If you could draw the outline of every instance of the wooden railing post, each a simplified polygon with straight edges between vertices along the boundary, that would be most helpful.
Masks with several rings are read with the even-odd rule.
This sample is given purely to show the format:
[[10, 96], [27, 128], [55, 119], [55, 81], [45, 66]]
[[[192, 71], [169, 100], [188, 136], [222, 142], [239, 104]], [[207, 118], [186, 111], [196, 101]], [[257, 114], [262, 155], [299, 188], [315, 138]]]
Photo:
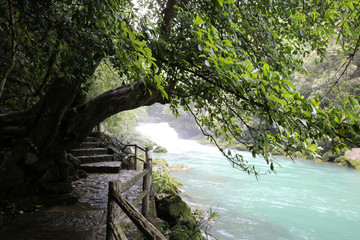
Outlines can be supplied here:
[[[137, 160], [144, 162], [144, 170], [140, 172], [125, 183], [124, 184], [118, 181], [109, 182], [109, 186], [107, 222], [106, 240], [109, 240], [115, 238], [115, 240], [127, 240], [127, 238], [119, 223], [127, 215], [130, 219], [138, 228], [142, 232], [146, 239], [155, 240], [167, 240], [148, 220], [150, 211], [150, 199], [152, 180], [152, 160], [149, 156], [149, 149], [139, 147], [136, 145], [127, 145], [127, 147], [135, 147], [135, 160], [134, 158], [135, 170], [137, 165]], [[121, 194], [143, 178], [143, 190], [132, 203], [131, 203]], [[114, 211], [117, 207], [118, 206], [125, 212], [114, 220]], [[138, 149], [145, 152], [145, 157], [144, 159], [137, 156]], [[136, 207], [142, 200], [142, 205], [141, 214]], [[114, 204], [117, 204], [116, 208]]]
[[149, 170], [148, 174], [145, 175], [143, 179], [143, 191], [145, 191], [147, 192], [145, 196], [142, 201], [142, 215], [147, 218], [149, 215], [150, 193], [151, 194], [152, 175], [152, 160], [149, 158], [148, 153], [148, 148], [146, 148], [145, 155], [146, 162], [144, 164], [144, 169], [149, 169]]
[[113, 182], [109, 182], [108, 200], [107, 207], [107, 217], [106, 234], [106, 240], [110, 240], [111, 239], [111, 235], [113, 231], [112, 232], [111, 225], [112, 221], [113, 203], [112, 195], [113, 187]]
[[138, 169], [137, 168], [137, 155], [138, 157], [137, 153], [138, 149], [136, 144], [135, 147], [135, 151], [134, 155], [135, 153], [134, 164], [134, 170]]

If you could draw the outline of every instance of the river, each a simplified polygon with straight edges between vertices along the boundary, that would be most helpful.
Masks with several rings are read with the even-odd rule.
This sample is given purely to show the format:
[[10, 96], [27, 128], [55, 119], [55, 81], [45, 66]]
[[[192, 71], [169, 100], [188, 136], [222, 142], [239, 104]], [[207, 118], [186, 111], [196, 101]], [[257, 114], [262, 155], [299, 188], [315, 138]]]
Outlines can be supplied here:
[[[168, 153], [153, 153], [152, 158], [165, 158], [170, 165], [187, 165], [192, 170], [180, 172], [175, 171], [171, 174], [185, 184], [181, 195], [193, 209], [197, 208], [205, 210], [212, 208], [218, 214], [211, 232], [217, 239], [222, 240], [238, 239], [255, 240], [289, 239], [294, 240], [302, 239], [331, 240], [351, 240], [360, 239], [360, 171], [338, 166], [333, 164], [322, 164], [304, 160], [296, 160], [294, 164], [290, 159], [282, 158], [276, 159], [282, 167], [277, 167], [277, 174], [261, 176], [259, 180], [253, 176], [232, 168], [228, 161], [220, 154], [216, 147], [198, 144], [194, 141], [178, 139], [176, 132], [165, 123], [143, 124], [136, 129], [149, 137], [160, 145], [167, 148]], [[260, 168], [266, 167], [265, 161], [260, 158], [253, 159], [250, 153], [241, 152], [244, 157]]]

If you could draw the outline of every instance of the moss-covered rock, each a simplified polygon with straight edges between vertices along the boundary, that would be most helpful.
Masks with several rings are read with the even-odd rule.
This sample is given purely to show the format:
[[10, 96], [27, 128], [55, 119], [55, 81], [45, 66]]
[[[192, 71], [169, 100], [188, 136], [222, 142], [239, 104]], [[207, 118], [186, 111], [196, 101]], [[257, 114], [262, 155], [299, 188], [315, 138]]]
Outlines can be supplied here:
[[167, 149], [163, 147], [159, 146], [158, 146], [152, 151], [155, 153], [166, 153], [167, 151]]
[[159, 164], [165, 164], [163, 165], [168, 166], [168, 164], [166, 160], [161, 158], [155, 158], [157, 159], [153, 159], [152, 163], [153, 167]]
[[328, 153], [327, 151], [324, 155], [323, 153], [322, 160], [322, 161], [329, 162], [334, 162], [336, 158], [341, 157], [343, 154], [343, 152], [338, 152], [334, 153], [330, 151]]
[[172, 171], [189, 171], [192, 169], [185, 165], [173, 165], [175, 166], [171, 166], [168, 168]]
[[161, 199], [161, 200], [157, 202], [157, 212], [159, 217], [169, 223], [170, 229], [170, 239], [174, 240], [178, 240], [193, 239], [193, 240], [204, 239], [201, 233], [200, 227], [195, 217], [191, 212], [191, 208], [186, 204], [179, 195], [171, 195]]
[[161, 199], [157, 204], [157, 212], [159, 217], [167, 221], [170, 225], [171, 226], [173, 226], [177, 224], [181, 218], [188, 218], [192, 216], [190, 207], [186, 204], [179, 195], [171, 195]]
[[[204, 239], [201, 233], [200, 225], [195, 217], [192, 213], [190, 207], [181, 198], [177, 193], [180, 192], [179, 188], [183, 184], [175, 178], [171, 176], [168, 163], [165, 159], [158, 158], [153, 160], [153, 184], [157, 192], [155, 206], [153, 213], [157, 215], [157, 217], [160, 221], [155, 221], [154, 224], [160, 229], [161, 229], [168, 234], [170, 240], [199, 240]], [[186, 168], [186, 166], [181, 166], [181, 168]], [[166, 222], [166, 225], [162, 224]]]
[[152, 177], [153, 175], [153, 183], [156, 189], [157, 193], [161, 194], [162, 195], [171, 194], [175, 194], [180, 192], [179, 187], [183, 185], [180, 181], [175, 178], [171, 176], [167, 162], [163, 159], [154, 159], [153, 170]]
[[345, 156], [341, 156], [337, 158], [334, 161], [334, 162], [339, 163], [343, 166], [350, 167], [356, 169], [360, 169], [360, 161], [354, 160], [347, 158]]

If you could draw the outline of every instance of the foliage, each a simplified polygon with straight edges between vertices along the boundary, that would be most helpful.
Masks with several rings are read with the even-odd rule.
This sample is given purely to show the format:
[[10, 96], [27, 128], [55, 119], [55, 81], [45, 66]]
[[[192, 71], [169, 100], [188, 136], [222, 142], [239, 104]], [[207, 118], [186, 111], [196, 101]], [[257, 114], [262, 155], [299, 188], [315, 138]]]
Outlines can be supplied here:
[[[182, 62], [176, 64], [178, 68], [177, 75], [184, 87], [175, 90], [177, 95], [172, 102], [173, 111], [177, 114], [177, 106], [181, 105], [194, 114], [199, 125], [208, 128], [203, 132], [212, 140], [221, 135], [229, 141], [239, 141], [246, 145], [255, 157], [258, 154], [264, 156], [270, 166], [270, 170], [274, 169], [270, 151], [279, 148], [290, 154], [297, 151], [303, 152], [312, 157], [316, 156], [317, 145], [316, 141], [323, 137], [332, 142], [335, 150], [343, 147], [350, 143], [359, 143], [359, 138], [354, 133], [359, 129], [357, 112], [359, 107], [357, 100], [352, 96], [338, 100], [341, 104], [332, 104], [326, 108], [320, 108], [321, 99], [305, 100], [294, 88], [290, 75], [294, 70], [300, 70], [302, 58], [308, 55], [311, 50], [316, 50], [320, 57], [325, 56], [327, 44], [335, 37], [341, 42], [343, 51], [355, 53], [358, 48], [359, 37], [357, 21], [358, 17], [352, 9], [359, 6], [348, 1], [329, 2], [273, 1], [250, 1], [238, 3], [218, 1], [218, 5], [208, 4], [201, 2], [188, 4], [179, 9], [179, 21], [176, 29], [187, 39], [193, 39], [192, 45], [183, 43], [170, 45], [183, 57]], [[233, 165], [251, 173], [257, 171], [241, 157], [223, 151]], [[250, 125], [254, 119], [258, 120], [256, 125]], [[190, 107], [190, 103], [195, 103], [194, 108]], [[245, 125], [246, 131], [240, 127]]]
[[[292, 72], [301, 70], [303, 58], [315, 51], [320, 58], [325, 58], [327, 46], [332, 42], [337, 44], [345, 61], [343, 66], [346, 70], [356, 59], [360, 44], [359, 17], [359, 2], [354, 0], [324, 1], [277, 1], [261, 0], [239, 1], [227, 0], [199, 1], [140, 1], [139, 6], [146, 11], [135, 11], [132, 1], [120, 0], [92, 1], [88, 0], [66, 1], [22, 1], [0, 0], [0, 79], [7, 79], [0, 105], [9, 115], [0, 115], [0, 134], [15, 138], [31, 139], [40, 155], [44, 156], [48, 149], [65, 148], [80, 141], [96, 124], [117, 113], [158, 102], [163, 103], [169, 102], [174, 115], [178, 115], [181, 108], [193, 115], [204, 133], [212, 141], [219, 136], [230, 143], [237, 141], [247, 146], [254, 156], [263, 156], [269, 165], [269, 171], [274, 171], [274, 163], [271, 157], [271, 150], [281, 149], [289, 154], [299, 151], [314, 157], [318, 148], [317, 140], [324, 138], [331, 142], [334, 151], [359, 143], [359, 100], [351, 95], [344, 96], [335, 80], [338, 101], [323, 106], [320, 98], [306, 99], [293, 89]], [[233, 165], [246, 172], [258, 174], [253, 166], [240, 156], [219, 148]], [[82, 100], [92, 84], [94, 85], [92, 99], [86, 103]], [[123, 118], [132, 123], [135, 115], [126, 114]], [[109, 120], [109, 129], [120, 122], [116, 119]], [[96, 89], [106, 92], [100, 94]]]
[[157, 146], [153, 151], [153, 152], [158, 153], [166, 153], [167, 151], [167, 149], [163, 147], [159, 146]]
[[163, 198], [157, 202], [157, 208], [158, 216], [169, 223], [171, 231], [168, 238], [176, 240], [183, 240], [190, 239], [192, 240], [203, 239], [201, 232], [200, 224], [192, 213], [190, 207], [182, 199], [179, 195], [175, 194]]
[[314, 51], [307, 57], [304, 60], [304, 68], [307, 72], [304, 74], [294, 73], [294, 84], [296, 88], [305, 98], [309, 99], [318, 97], [318, 98], [322, 99], [322, 106], [329, 106], [331, 102], [338, 101], [336, 91], [328, 91], [332, 88], [339, 90], [341, 89], [341, 96], [352, 95], [358, 99], [359, 94], [358, 83], [360, 79], [360, 58], [359, 54], [355, 54], [353, 61], [345, 68], [338, 68], [343, 65], [344, 54], [340, 52], [340, 47], [331, 43], [329, 47], [326, 50], [326, 59], [320, 59]]
[[154, 159], [153, 162], [153, 174], [152, 172], [153, 179], [153, 183], [158, 193], [163, 195], [163, 194], [167, 195], [168, 194], [176, 194], [180, 192], [179, 187], [183, 185], [180, 181], [175, 178], [171, 176], [166, 160], [162, 159]]

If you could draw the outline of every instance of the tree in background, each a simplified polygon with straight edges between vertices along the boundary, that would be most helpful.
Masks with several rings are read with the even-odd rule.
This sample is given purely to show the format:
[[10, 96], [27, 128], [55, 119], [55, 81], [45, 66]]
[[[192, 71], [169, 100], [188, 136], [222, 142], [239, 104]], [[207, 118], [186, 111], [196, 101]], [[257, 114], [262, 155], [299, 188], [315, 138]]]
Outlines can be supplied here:
[[[307, 100], [295, 91], [290, 76], [296, 70], [300, 70], [303, 58], [313, 51], [323, 58], [327, 45], [334, 39], [341, 47], [347, 62], [353, 61], [359, 48], [359, 2], [350, 0], [332, 1], [270, 1], [266, 0], [250, 1], [217, 0], [207, 1], [140, 1], [140, 7], [145, 10], [137, 13], [131, 1], [115, 0], [94, 1], [90, 0], [59, 1], [53, 0], [28, 1], [0, 0], [0, 65], [1, 89], [0, 141], [1, 145], [0, 176], [1, 195], [45, 192], [59, 193], [71, 191], [69, 174], [66, 170], [66, 150], [80, 143], [91, 131], [95, 125], [116, 113], [156, 103], [170, 103], [175, 115], [180, 106], [191, 112], [208, 137], [224, 136], [228, 141], [239, 141], [246, 145], [253, 154], [263, 156], [269, 165], [270, 171], [275, 169], [269, 150], [280, 148], [289, 153], [299, 151], [312, 155], [316, 154], [316, 140], [327, 137], [335, 150], [359, 142], [358, 101], [351, 95], [341, 99], [341, 103], [322, 108], [320, 99]], [[98, 95], [89, 101], [85, 101], [90, 85], [94, 83], [94, 73], [100, 64], [110, 64], [117, 76], [118, 86]], [[254, 167], [239, 156], [221, 150], [233, 165], [249, 173], [255, 172]], [[248, 124], [255, 118], [257, 125]]]

